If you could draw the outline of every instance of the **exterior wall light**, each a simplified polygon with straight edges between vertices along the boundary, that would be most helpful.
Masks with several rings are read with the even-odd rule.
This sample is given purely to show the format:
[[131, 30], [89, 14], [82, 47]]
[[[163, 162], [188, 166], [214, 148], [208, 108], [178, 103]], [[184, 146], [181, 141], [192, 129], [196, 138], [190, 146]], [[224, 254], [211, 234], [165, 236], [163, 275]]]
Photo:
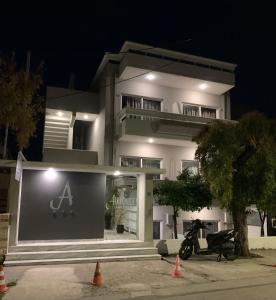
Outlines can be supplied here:
[[149, 143], [153, 143], [154, 141], [154, 139], [153, 138], [149, 138], [148, 141]]
[[199, 85], [199, 88], [202, 90], [204, 90], [209, 86], [205, 83], [203, 83]]
[[52, 180], [56, 179], [57, 175], [57, 173], [53, 168], [49, 168], [45, 173], [45, 177], [49, 180]]
[[155, 79], [155, 75], [151, 74], [147, 74], [146, 77], [146, 79], [150, 80], [154, 80]]
[[57, 114], [59, 117], [63, 116], [63, 112], [59, 111], [58, 110]]
[[88, 115], [86, 113], [85, 115], [84, 113], [83, 118], [87, 120], [88, 119]]
[[120, 171], [118, 171], [118, 170], [114, 172], [114, 175], [117, 176], [121, 174]]

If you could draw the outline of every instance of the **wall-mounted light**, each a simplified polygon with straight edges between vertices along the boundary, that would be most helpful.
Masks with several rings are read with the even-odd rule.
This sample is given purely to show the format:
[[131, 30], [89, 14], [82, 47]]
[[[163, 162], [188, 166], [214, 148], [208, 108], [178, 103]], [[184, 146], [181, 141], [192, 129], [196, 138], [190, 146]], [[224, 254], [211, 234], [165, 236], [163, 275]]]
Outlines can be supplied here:
[[155, 79], [155, 75], [150, 73], [151, 74], [148, 74], [146, 75], [146, 79], [150, 80], [154, 80]]
[[49, 168], [46, 172], [45, 170], [45, 177], [49, 180], [53, 180], [57, 177], [57, 173], [53, 168]]
[[204, 90], [209, 86], [205, 83], [203, 83], [199, 85], [199, 88], [202, 90]]
[[58, 110], [57, 114], [59, 117], [63, 116], [63, 112], [59, 111]]
[[148, 141], [149, 143], [153, 143], [154, 141], [154, 139], [153, 138], [149, 138]]
[[115, 176], [117, 176], [121, 174], [120, 171], [116, 170], [114, 173]]
[[88, 115], [86, 113], [85, 115], [84, 113], [83, 118], [87, 120], [88, 119]]

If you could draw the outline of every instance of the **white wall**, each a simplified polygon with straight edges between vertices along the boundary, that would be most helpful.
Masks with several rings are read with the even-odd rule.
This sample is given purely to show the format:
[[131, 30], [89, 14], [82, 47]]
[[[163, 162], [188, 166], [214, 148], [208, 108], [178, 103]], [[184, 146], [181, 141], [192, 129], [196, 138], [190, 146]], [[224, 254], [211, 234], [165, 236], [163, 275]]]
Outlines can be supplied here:
[[99, 152], [98, 153], [98, 164], [100, 165], [104, 164], [104, 153], [105, 133], [105, 106], [104, 108], [105, 102], [104, 94], [102, 91], [100, 94], [100, 111], [98, 116], [92, 124], [91, 127], [88, 139], [88, 150], [95, 151]]
[[115, 114], [119, 112], [121, 108], [121, 94], [127, 94], [162, 99], [162, 111], [166, 112], [177, 113], [182, 113], [180, 103], [184, 102], [209, 106], [215, 107], [220, 109], [219, 114], [220, 118], [224, 118], [224, 96], [215, 95], [202, 92], [198, 92], [189, 90], [167, 87], [157, 85], [153, 83], [147, 83], [137, 80], [130, 80], [116, 85], [115, 98], [116, 105], [115, 106]]
[[161, 168], [165, 168], [167, 172], [164, 176], [174, 180], [181, 170], [181, 160], [194, 160], [196, 145], [196, 143], [194, 147], [187, 147], [173, 146], [154, 144], [145, 143], [123, 142], [117, 142], [115, 147], [116, 149], [116, 159], [115, 163], [118, 167], [120, 164], [120, 156], [132, 156], [152, 158], [158, 158], [162, 160]]

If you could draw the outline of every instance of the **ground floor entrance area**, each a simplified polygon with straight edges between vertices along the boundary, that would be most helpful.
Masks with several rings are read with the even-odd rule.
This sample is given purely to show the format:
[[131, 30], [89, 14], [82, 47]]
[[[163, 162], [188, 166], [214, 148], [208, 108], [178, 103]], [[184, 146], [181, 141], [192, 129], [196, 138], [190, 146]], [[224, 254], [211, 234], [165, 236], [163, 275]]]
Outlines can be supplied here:
[[137, 184], [137, 176], [124, 175], [118, 174], [114, 175], [101, 173], [58, 171], [52, 168], [45, 170], [23, 170], [22, 177], [20, 199], [18, 231], [17, 235], [18, 243], [49, 241], [49, 242], [75, 240], [130, 240], [139, 239], [138, 232], [140, 219], [139, 218]]
[[152, 233], [153, 227], [153, 190], [151, 170], [145, 170], [117, 168], [106, 166], [74, 166], [28, 162], [23, 162], [23, 169], [19, 183], [14, 177], [15, 169], [11, 175], [9, 209], [10, 220], [6, 265], [42, 264], [47, 263], [83, 262], [90, 262], [98, 260], [117, 260], [131, 258], [160, 258], [154, 245]]

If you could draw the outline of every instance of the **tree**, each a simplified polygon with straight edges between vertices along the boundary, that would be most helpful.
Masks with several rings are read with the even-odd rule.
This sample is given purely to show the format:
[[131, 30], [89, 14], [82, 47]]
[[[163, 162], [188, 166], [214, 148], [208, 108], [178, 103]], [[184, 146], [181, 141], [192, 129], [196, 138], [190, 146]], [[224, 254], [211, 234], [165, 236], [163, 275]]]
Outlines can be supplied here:
[[210, 205], [212, 200], [211, 195], [209, 189], [207, 185], [199, 174], [193, 175], [187, 168], [176, 178], [178, 179], [174, 181], [166, 179], [165, 180], [156, 182], [154, 188], [154, 195], [156, 200], [159, 205], [172, 206], [173, 210], [173, 216], [174, 236], [177, 240], [177, 219], [180, 208], [185, 211], [200, 211], [201, 209]]
[[42, 83], [41, 70], [41, 66], [38, 67], [37, 71], [32, 73], [17, 66], [14, 56], [7, 58], [1, 56], [0, 59], [0, 127], [5, 128], [7, 133], [8, 128], [12, 129], [15, 133], [19, 149], [20, 151], [27, 146], [30, 138], [34, 135], [36, 128], [36, 122], [37, 114], [41, 109], [41, 104], [35, 96], [37, 96], [37, 91]]
[[202, 173], [205, 179], [209, 184], [213, 197], [219, 201], [223, 207], [227, 208], [231, 212], [233, 219], [234, 227], [238, 232], [238, 238], [241, 244], [241, 249], [242, 255], [246, 256], [250, 255], [248, 246], [247, 225], [247, 217], [248, 207], [253, 204], [262, 209], [272, 199], [275, 189], [276, 180], [275, 163], [276, 159], [275, 146], [276, 135], [275, 124], [259, 113], [248, 113], [241, 118], [239, 122], [224, 122], [218, 121], [203, 130], [195, 140], [199, 144], [196, 153], [196, 158], [200, 161]]

